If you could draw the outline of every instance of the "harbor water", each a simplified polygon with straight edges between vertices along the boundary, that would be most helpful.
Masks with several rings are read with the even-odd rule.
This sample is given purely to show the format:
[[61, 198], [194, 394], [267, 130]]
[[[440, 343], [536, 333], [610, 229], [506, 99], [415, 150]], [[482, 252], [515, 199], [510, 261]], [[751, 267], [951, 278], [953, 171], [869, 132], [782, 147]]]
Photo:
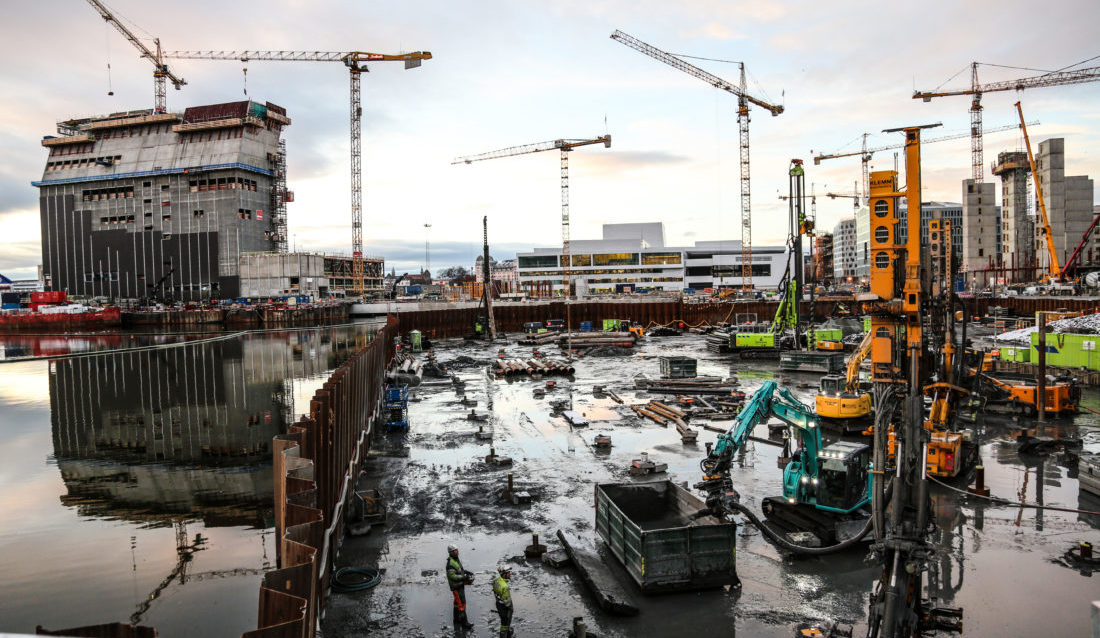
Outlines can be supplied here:
[[235, 636], [255, 628], [260, 575], [276, 566], [273, 526], [271, 439], [308, 406], [309, 398], [347, 356], [369, 341], [378, 324], [360, 323], [323, 328], [223, 333], [153, 334], [93, 334], [74, 336], [0, 336], [0, 374], [0, 575], [0, 632], [34, 633], [38, 624], [50, 630], [118, 621], [155, 626], [161, 636]]

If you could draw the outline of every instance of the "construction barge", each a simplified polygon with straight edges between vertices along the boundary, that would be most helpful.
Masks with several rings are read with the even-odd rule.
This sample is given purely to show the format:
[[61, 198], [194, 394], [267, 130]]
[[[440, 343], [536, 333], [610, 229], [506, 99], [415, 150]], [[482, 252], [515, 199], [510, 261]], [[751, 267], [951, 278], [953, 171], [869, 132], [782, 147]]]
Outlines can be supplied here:
[[78, 306], [57, 306], [60, 310], [52, 312], [44, 312], [40, 310], [28, 310], [5, 311], [0, 314], [0, 332], [62, 332], [116, 328], [122, 324], [120, 308], [112, 306], [97, 308]]

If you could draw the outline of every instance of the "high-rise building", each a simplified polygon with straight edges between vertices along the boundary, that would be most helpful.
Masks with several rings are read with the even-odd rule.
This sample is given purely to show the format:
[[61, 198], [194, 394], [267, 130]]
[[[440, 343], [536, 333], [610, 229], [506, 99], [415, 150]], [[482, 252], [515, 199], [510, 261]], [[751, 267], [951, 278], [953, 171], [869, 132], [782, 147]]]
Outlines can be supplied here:
[[[922, 204], [920, 223], [921, 237], [921, 244], [929, 245], [930, 220], [940, 220], [949, 222], [948, 226], [951, 234], [950, 241], [952, 248], [952, 254], [956, 264], [961, 263], [962, 227], [963, 208], [961, 204], [953, 202], [935, 201], [927, 201]], [[899, 226], [897, 232], [897, 241], [904, 244], [907, 240], [908, 227], [907, 222], [908, 209], [906, 199], [901, 197], [898, 208]]]
[[[1036, 166], [1051, 229], [1051, 233], [1060, 266], [1064, 268], [1069, 257], [1081, 242], [1093, 219], [1093, 180], [1086, 176], [1065, 176], [1064, 138], [1053, 138], [1040, 143]], [[1041, 219], [1037, 219], [1035, 225], [1035, 244], [1036, 260], [1041, 272], [1049, 268], [1050, 257]], [[1094, 232], [1082, 248], [1078, 265], [1094, 265], [1100, 261], [1100, 234]]]
[[1032, 269], [1035, 255], [1034, 236], [1034, 218], [1031, 213], [1029, 203], [1029, 193], [1030, 165], [1026, 152], [1019, 151], [999, 152], [998, 158], [992, 169], [993, 175], [999, 175], [1002, 181], [1002, 204], [1001, 225], [1002, 229], [1001, 260], [1007, 282], [1030, 281], [1034, 275]]
[[870, 240], [871, 236], [870, 221], [870, 208], [866, 206], [860, 206], [855, 212], [855, 232], [856, 236], [855, 255], [855, 282], [863, 284], [869, 282], [870, 272]]
[[995, 203], [996, 197], [994, 184], [987, 182], [976, 182], [971, 178], [962, 181], [962, 252], [961, 269], [972, 272], [1000, 268], [1002, 251], [1000, 243], [1002, 220]]
[[833, 231], [833, 270], [835, 281], [839, 283], [853, 283], [857, 275], [857, 244], [856, 219], [852, 217], [839, 221]]
[[245, 101], [186, 108], [182, 113], [154, 113], [149, 109], [59, 122], [57, 136], [46, 136], [41, 143], [50, 151], [41, 181], [32, 182], [40, 189], [43, 270], [47, 289], [78, 295], [126, 298], [157, 296], [180, 300], [197, 300], [240, 296], [239, 267], [241, 253], [285, 250], [285, 159], [280, 141], [283, 128], [291, 123], [284, 109], [274, 104]]

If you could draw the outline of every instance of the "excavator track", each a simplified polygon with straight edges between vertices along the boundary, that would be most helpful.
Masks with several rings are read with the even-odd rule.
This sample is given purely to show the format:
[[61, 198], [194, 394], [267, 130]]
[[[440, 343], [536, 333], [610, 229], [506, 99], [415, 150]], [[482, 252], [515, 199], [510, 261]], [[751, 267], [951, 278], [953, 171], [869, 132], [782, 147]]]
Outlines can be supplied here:
[[[849, 538], [845, 533], [838, 534], [838, 525], [841, 529], [854, 531], [863, 526], [870, 514], [864, 507], [847, 514], [835, 513], [819, 509], [810, 504], [802, 503], [791, 504], [781, 497], [768, 497], [762, 500], [762, 508], [765, 518], [765, 522], [772, 530], [784, 535], [799, 532], [809, 532], [816, 536], [822, 546], [834, 545]], [[870, 543], [870, 534], [865, 540]]]

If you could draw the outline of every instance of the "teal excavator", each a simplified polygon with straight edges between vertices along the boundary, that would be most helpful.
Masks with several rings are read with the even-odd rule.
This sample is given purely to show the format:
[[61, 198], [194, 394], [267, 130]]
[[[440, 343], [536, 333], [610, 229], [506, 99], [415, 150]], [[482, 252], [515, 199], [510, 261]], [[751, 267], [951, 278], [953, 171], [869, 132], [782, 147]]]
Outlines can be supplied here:
[[[723, 518], [739, 513], [744, 515], [765, 534], [767, 538], [781, 548], [794, 553], [819, 554], [837, 551], [858, 543], [872, 529], [868, 509], [870, 501], [871, 449], [867, 444], [840, 441], [824, 446], [817, 414], [774, 381], [766, 381], [751, 397], [727, 431], [719, 435], [717, 442], [706, 444], [707, 455], [700, 464], [704, 479], [694, 486], [706, 494], [707, 511]], [[798, 446], [793, 452], [785, 447], [782, 496], [766, 497], [761, 504], [767, 521], [762, 521], [740, 501], [740, 496], [733, 487], [729, 472], [733, 460], [749, 439], [755, 426], [773, 417], [788, 425], [792, 435], [788, 442]], [[809, 532], [813, 539], [799, 532]]]

